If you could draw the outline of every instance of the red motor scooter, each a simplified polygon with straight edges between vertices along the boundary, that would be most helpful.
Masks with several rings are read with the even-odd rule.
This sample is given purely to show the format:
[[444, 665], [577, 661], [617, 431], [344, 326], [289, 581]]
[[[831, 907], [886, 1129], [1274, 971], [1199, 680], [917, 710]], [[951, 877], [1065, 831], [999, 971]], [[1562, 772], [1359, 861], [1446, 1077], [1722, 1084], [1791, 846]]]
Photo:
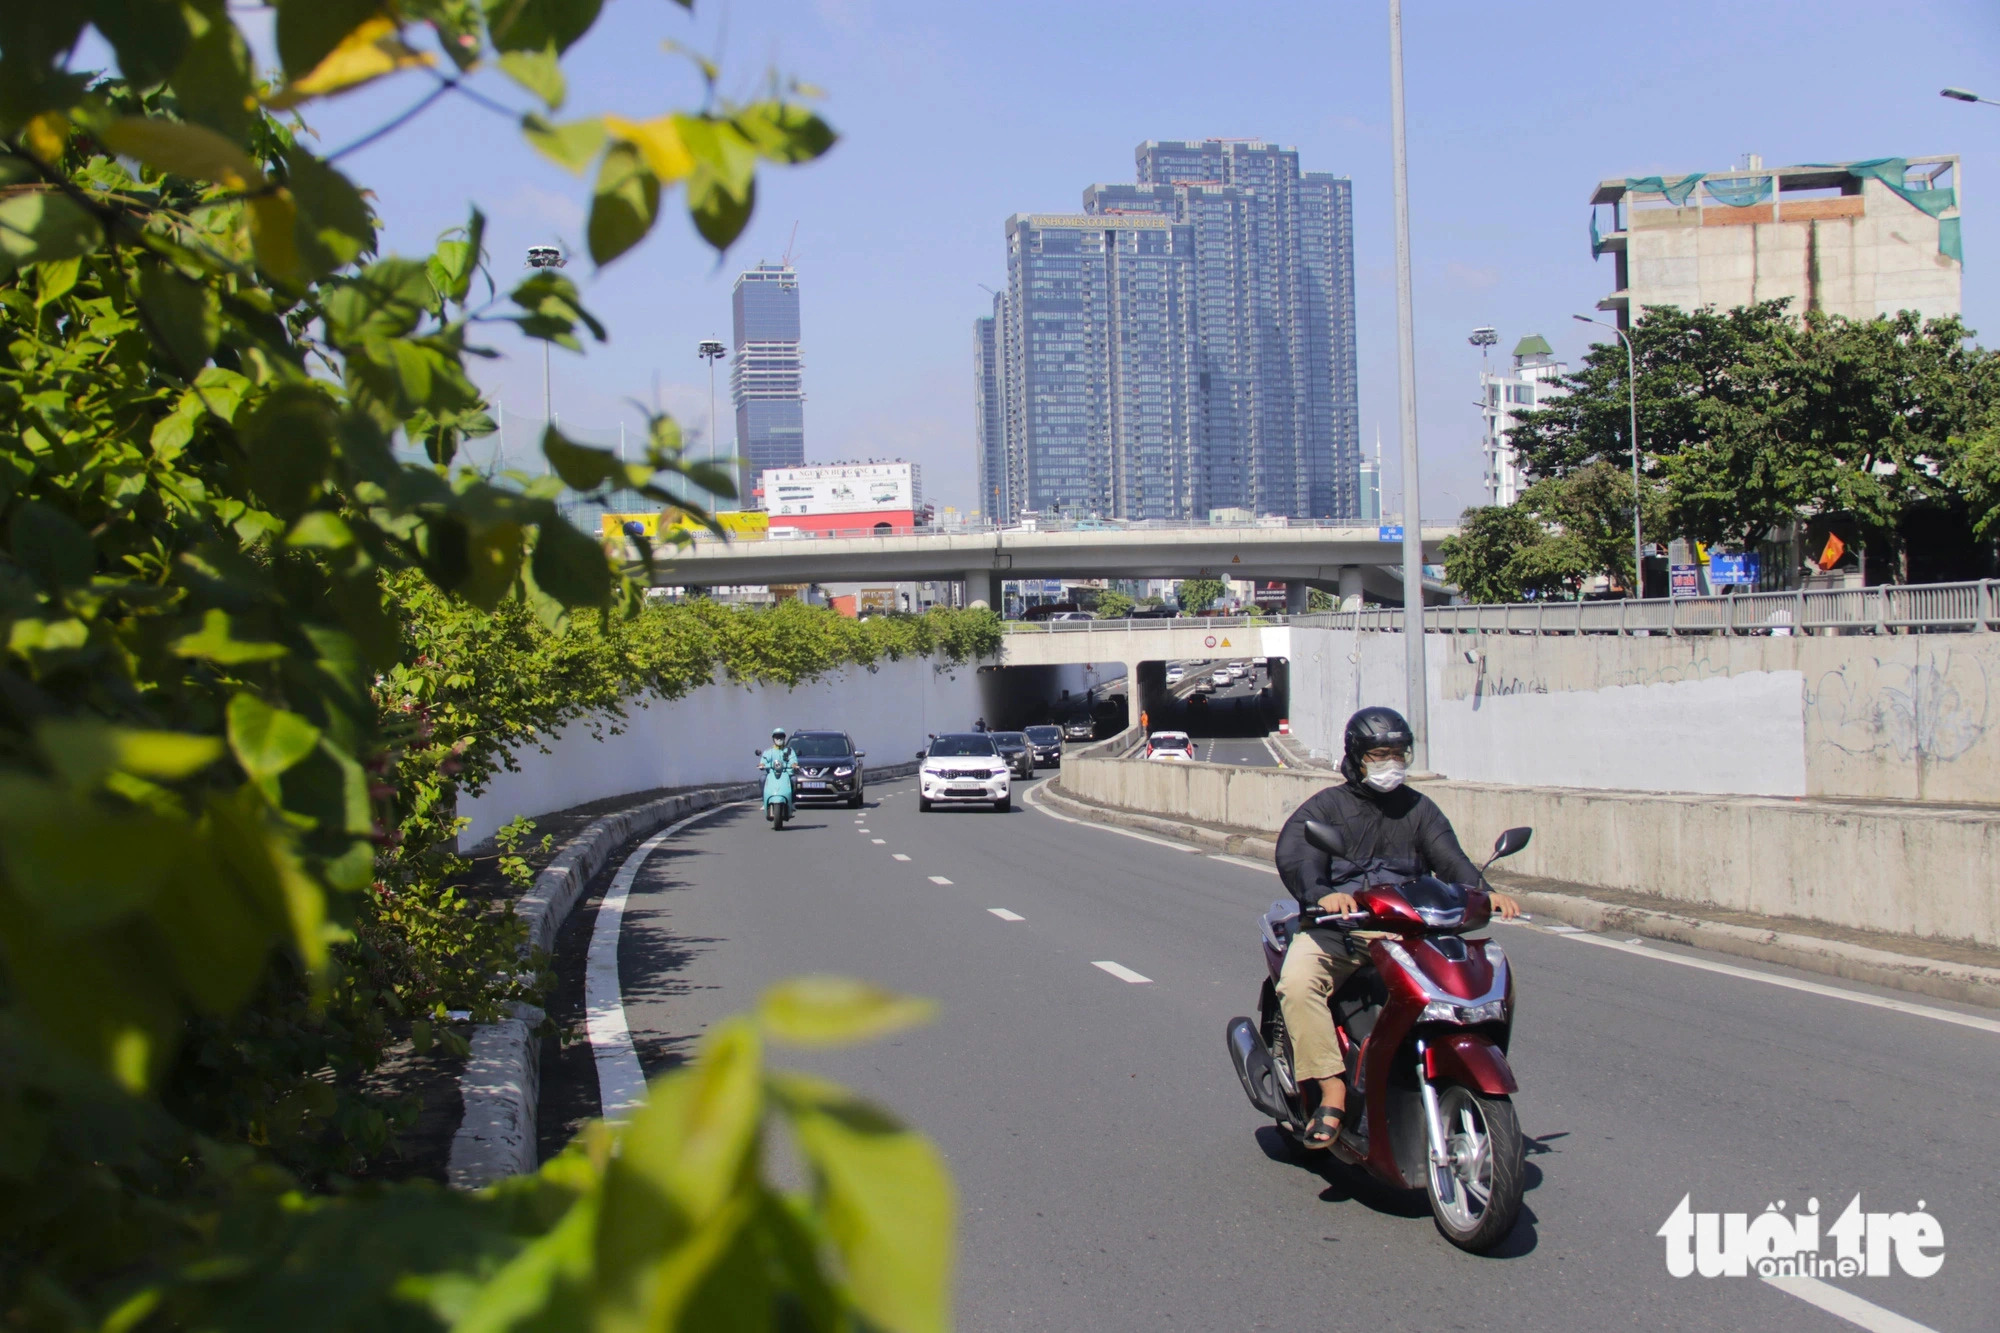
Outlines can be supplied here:
[[[1511, 972], [1500, 944], [1463, 936], [1487, 925], [1491, 910], [1487, 891], [1425, 876], [1401, 884], [1372, 886], [1355, 893], [1359, 911], [1341, 916], [1311, 916], [1310, 925], [1393, 933], [1394, 938], [1350, 941], [1366, 948], [1371, 964], [1359, 969], [1330, 999], [1346, 1066], [1348, 1116], [1329, 1150], [1393, 1188], [1426, 1190], [1438, 1228], [1455, 1246], [1475, 1252], [1491, 1249], [1512, 1231], [1523, 1197], [1523, 1144], [1511, 1096], [1519, 1088], [1506, 1059], [1515, 1002]], [[1281, 900], [1260, 920], [1268, 977], [1262, 987], [1259, 1018], [1236, 1017], [1226, 1026], [1230, 1055], [1251, 1103], [1301, 1143], [1311, 1110], [1292, 1073], [1292, 1053], [1275, 989], [1286, 951], [1301, 925], [1299, 904]], [[1306, 826], [1307, 841], [1330, 856], [1342, 856], [1340, 832], [1313, 821]], [[1487, 864], [1527, 847], [1533, 830], [1523, 827], [1502, 833]]]

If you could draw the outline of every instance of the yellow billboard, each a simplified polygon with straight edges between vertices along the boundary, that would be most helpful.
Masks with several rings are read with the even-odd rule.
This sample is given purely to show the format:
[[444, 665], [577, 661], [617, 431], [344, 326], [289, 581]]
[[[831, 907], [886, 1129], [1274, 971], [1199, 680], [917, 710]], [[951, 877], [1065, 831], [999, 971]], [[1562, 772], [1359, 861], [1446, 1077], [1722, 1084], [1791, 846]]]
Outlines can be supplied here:
[[[666, 511], [650, 512], [604, 513], [601, 517], [601, 531], [605, 539], [622, 540], [627, 537], [626, 523], [638, 523], [642, 534], [650, 541], [660, 541], [663, 529], [670, 540], [676, 533], [698, 534], [707, 532], [706, 528], [679, 512], [663, 525]], [[768, 535], [768, 515], [762, 511], [730, 511], [714, 515], [724, 532], [733, 540], [760, 539]]]

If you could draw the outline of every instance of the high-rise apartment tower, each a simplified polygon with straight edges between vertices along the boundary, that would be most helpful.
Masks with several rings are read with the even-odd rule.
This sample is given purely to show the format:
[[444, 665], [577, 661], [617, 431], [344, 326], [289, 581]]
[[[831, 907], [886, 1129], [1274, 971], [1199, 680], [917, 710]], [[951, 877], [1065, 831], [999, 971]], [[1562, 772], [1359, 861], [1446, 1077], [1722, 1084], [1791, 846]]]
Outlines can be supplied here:
[[733, 290], [733, 353], [730, 380], [736, 423], [740, 499], [746, 508], [756, 502], [763, 472], [772, 468], [800, 466], [804, 461], [803, 406], [803, 367], [799, 292], [796, 272], [788, 265], [762, 263], [739, 276]]
[[1149, 141], [1137, 149], [1137, 183], [1088, 187], [1082, 214], [1021, 214], [1007, 220], [1008, 282], [991, 317], [976, 322], [978, 386], [1002, 401], [980, 404], [981, 468], [992, 504], [995, 477], [1007, 477], [1002, 517], [1028, 510], [1090, 511], [1127, 519], [1200, 517], [1218, 508], [1297, 517], [1351, 518], [1357, 514], [1358, 443], [1350, 182], [1300, 170], [1296, 151], [1256, 141]]

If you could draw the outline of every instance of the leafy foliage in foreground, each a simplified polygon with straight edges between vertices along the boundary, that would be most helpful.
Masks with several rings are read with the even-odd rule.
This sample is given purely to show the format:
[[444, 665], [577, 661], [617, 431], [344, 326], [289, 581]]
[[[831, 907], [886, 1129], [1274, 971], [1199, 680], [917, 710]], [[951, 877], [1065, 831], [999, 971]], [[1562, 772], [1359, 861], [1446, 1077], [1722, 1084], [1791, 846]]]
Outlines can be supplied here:
[[[650, 418], [641, 463], [546, 434], [551, 478], [488, 479], [453, 464], [460, 445], [493, 428], [465, 367], [493, 325], [572, 348], [607, 336], [566, 276], [544, 270], [502, 294], [485, 268], [480, 214], [421, 257], [380, 256], [371, 197], [286, 116], [382, 78], [421, 82], [421, 97], [367, 143], [494, 65], [537, 100], [517, 121], [533, 148], [598, 175], [588, 227], [592, 258], [606, 264], [645, 237], [677, 184], [698, 234], [725, 247], [749, 219], [758, 166], [811, 160], [833, 137], [812, 111], [778, 94], [737, 106], [710, 94], [702, 109], [558, 123], [564, 54], [595, 22], [597, 0], [282, 2], [275, 7], [280, 72], [265, 78], [222, 0], [96, 0], [11, 7], [0, 64], [0, 1037], [0, 1321], [11, 1328], [716, 1327], [719, 1299], [739, 1326], [931, 1328], [942, 1324], [950, 1205], [934, 1154], [900, 1126], [833, 1089], [762, 1071], [757, 1028], [730, 1027], [696, 1069], [667, 1083], [614, 1150], [609, 1129], [535, 1179], [477, 1198], [351, 1182], [389, 1140], [397, 1113], [356, 1091], [393, 1031], [449, 1042], [435, 1022], [454, 1006], [484, 1017], [537, 986], [514, 924], [461, 891], [449, 794], [585, 704], [676, 691], [716, 670], [781, 681], [885, 653], [970, 647], [991, 627], [955, 622], [854, 631], [806, 619], [641, 615], [637, 591], [555, 507], [560, 492], [635, 489], [706, 522], [702, 506], [669, 493], [730, 495], [726, 473], [686, 459], [672, 419]], [[764, 1184], [758, 1148], [771, 1117], [785, 1118], [816, 1174], [816, 1191], [793, 1199]], [[828, 982], [776, 1012], [822, 1007], [863, 1031], [909, 1015], [905, 1003]], [[122, 80], [70, 68], [89, 27], [116, 53]]]

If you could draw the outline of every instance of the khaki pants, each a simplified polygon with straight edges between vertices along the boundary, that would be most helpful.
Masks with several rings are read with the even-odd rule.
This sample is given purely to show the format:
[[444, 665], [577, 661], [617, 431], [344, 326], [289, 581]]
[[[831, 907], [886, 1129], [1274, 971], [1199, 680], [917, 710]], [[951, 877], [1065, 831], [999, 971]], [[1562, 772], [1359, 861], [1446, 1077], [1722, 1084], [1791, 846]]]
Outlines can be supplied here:
[[1294, 935], [1283, 963], [1277, 987], [1281, 1010], [1292, 1047], [1293, 1075], [1297, 1080], [1339, 1078], [1345, 1067], [1328, 1002], [1333, 993], [1368, 960], [1361, 937], [1357, 937], [1357, 950], [1351, 955], [1344, 949], [1340, 932], [1309, 928]]

